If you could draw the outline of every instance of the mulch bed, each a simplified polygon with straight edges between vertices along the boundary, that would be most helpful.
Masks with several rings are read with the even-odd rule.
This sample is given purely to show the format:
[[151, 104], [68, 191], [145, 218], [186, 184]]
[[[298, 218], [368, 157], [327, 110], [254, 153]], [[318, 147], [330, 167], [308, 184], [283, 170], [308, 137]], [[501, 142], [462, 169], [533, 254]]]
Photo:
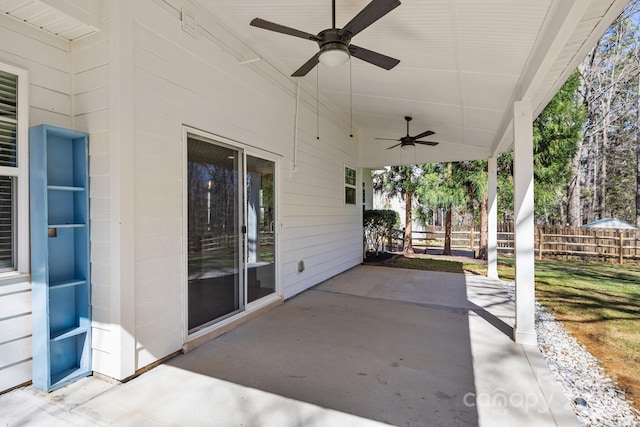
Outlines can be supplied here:
[[475, 259], [472, 251], [453, 250], [451, 256], [442, 255], [442, 249], [416, 249], [413, 254], [405, 254], [402, 252], [385, 252], [377, 254], [373, 252], [368, 252], [362, 264], [371, 265], [385, 265], [390, 263], [399, 257], [412, 258], [430, 258], [450, 261], [471, 262], [481, 264], [487, 264], [486, 260]]
[[403, 254], [400, 253], [395, 253], [385, 252], [379, 253], [371, 252], [367, 252], [362, 264], [373, 265], [385, 265], [392, 262]]

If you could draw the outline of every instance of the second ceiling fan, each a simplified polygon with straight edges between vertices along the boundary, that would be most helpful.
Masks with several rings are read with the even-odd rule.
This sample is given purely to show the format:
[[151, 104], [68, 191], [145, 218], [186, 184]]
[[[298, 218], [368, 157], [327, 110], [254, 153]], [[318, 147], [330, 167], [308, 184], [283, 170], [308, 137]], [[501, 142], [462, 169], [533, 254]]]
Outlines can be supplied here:
[[415, 147], [415, 144], [419, 144], [431, 146], [435, 146], [438, 145], [438, 142], [428, 141], [419, 141], [419, 139], [429, 136], [434, 135], [435, 132], [428, 130], [417, 135], [413, 136], [409, 136], [409, 123], [413, 118], [409, 116], [404, 116], [407, 123], [407, 135], [398, 139], [380, 138], [374, 138], [380, 140], [401, 141], [399, 143], [387, 148], [387, 150], [400, 146], [402, 148]]
[[250, 25], [264, 29], [317, 42], [320, 50], [296, 71], [291, 76], [300, 77], [304, 76], [320, 62], [330, 66], [336, 66], [347, 62], [351, 55], [379, 67], [389, 70], [396, 66], [400, 61], [394, 58], [351, 44], [351, 38], [372, 24], [401, 4], [399, 0], [373, 0], [342, 28], [336, 28], [335, 0], [332, 0], [332, 27], [322, 31], [316, 35], [298, 30], [258, 18], [253, 19]]

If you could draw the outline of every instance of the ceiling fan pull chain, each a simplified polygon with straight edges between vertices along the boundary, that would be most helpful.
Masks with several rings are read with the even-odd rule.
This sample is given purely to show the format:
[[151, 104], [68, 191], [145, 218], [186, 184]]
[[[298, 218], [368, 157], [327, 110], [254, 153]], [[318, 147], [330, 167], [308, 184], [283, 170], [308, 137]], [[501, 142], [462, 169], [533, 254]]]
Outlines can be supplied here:
[[353, 101], [352, 80], [352, 63], [353, 62], [349, 61], [349, 69], [350, 73], [349, 80], [350, 89], [349, 87], [350, 99], [350, 137], [353, 138]]
[[319, 67], [316, 67], [316, 118], [317, 135], [316, 137], [318, 141], [319, 139], [319, 88]]
[[300, 93], [300, 82], [301, 78], [297, 78], [296, 92], [295, 111], [294, 137], [293, 158], [293, 164], [294, 168], [297, 167], [297, 162], [298, 140], [298, 135], [299, 115]]

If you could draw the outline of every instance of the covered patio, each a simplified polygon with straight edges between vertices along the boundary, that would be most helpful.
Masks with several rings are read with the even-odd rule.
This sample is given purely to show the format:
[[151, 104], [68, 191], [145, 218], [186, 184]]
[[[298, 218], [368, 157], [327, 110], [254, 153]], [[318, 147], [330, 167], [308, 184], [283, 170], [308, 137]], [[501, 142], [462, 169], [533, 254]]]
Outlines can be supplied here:
[[[373, 8], [386, 13], [360, 15], [371, 1], [157, 0], [0, 0], [0, 74], [9, 94], [3, 108], [10, 124], [7, 143], [17, 158], [0, 167], [5, 183], [7, 230], [12, 230], [0, 275], [0, 392], [32, 382], [34, 369], [49, 381], [68, 378], [67, 371], [122, 380], [138, 375], [179, 352], [188, 351], [228, 331], [221, 339], [124, 385], [86, 399], [71, 414], [117, 417], [171, 420], [170, 409], [180, 406], [182, 416], [209, 416], [207, 409], [226, 417], [230, 406], [215, 401], [186, 414], [180, 399], [207, 399], [211, 394], [180, 391], [180, 380], [158, 400], [157, 383], [144, 381], [150, 376], [174, 371], [193, 379], [201, 390], [213, 390], [211, 365], [228, 375], [234, 370], [200, 355], [229, 345], [228, 360], [239, 363], [235, 382], [366, 417], [395, 423], [393, 412], [434, 417], [450, 406], [465, 423], [481, 422], [487, 417], [552, 417], [551, 412], [494, 410], [481, 403], [496, 390], [539, 390], [526, 345], [535, 345], [534, 310], [533, 156], [532, 122], [626, 4], [626, 0], [541, 0], [533, 2], [505, 0], [375, 0]], [[514, 150], [514, 214], [516, 230], [516, 304], [474, 292], [466, 278], [434, 279], [362, 279], [362, 209], [370, 198], [369, 170], [387, 165], [488, 159], [488, 277], [497, 278], [497, 156]], [[61, 224], [89, 231], [90, 272], [68, 271], [70, 278], [38, 280], [32, 273], [46, 270], [30, 252], [44, 254], [55, 227], [40, 227], [44, 239], [31, 243], [30, 178], [29, 151], [29, 129], [44, 124], [86, 134], [88, 145], [88, 186], [47, 185], [47, 191], [83, 191], [89, 196], [87, 221]], [[358, 32], [352, 61], [336, 67], [321, 63], [302, 78], [294, 70], [320, 53], [316, 39], [331, 26], [331, 34]], [[51, 327], [47, 320], [49, 280], [64, 294], [81, 283], [90, 302], [57, 313], [73, 321]], [[74, 357], [37, 360], [32, 349], [71, 344], [79, 338], [89, 345]], [[412, 117], [410, 133], [428, 136], [437, 145], [388, 149], [405, 133], [405, 117]], [[308, 41], [250, 25], [256, 18], [312, 33]], [[215, 305], [221, 300], [196, 285], [215, 285], [225, 275], [229, 303], [220, 312]], [[361, 59], [365, 48], [401, 61], [387, 70]], [[356, 290], [327, 291], [338, 279], [355, 275]], [[73, 387], [53, 394], [45, 401], [63, 405]], [[369, 409], [359, 407], [364, 392], [374, 392]], [[417, 392], [394, 388], [416, 378]], [[264, 254], [243, 250], [263, 241]], [[478, 404], [464, 406], [464, 396], [475, 396]], [[259, 314], [284, 303], [283, 307], [258, 319]], [[286, 374], [276, 382], [274, 372], [281, 367]], [[269, 356], [259, 360], [242, 359], [252, 354]], [[234, 332], [228, 330], [251, 319], [256, 319]], [[135, 396], [149, 401], [137, 409]], [[334, 368], [341, 365], [353, 367], [348, 373]], [[145, 391], [125, 393], [139, 384]], [[33, 412], [17, 411], [9, 415], [19, 417]], [[217, 216], [210, 206], [225, 207]], [[46, 197], [35, 197], [34, 208]], [[398, 353], [406, 347], [413, 355]]]
[[515, 425], [564, 426], [580, 425], [537, 348], [512, 341], [515, 308], [500, 282], [481, 276], [421, 271], [359, 265], [304, 292], [275, 309], [190, 352], [174, 358], [122, 385], [92, 376], [47, 395], [30, 386], [0, 396], [0, 422], [10, 425], [187, 425], [263, 425], [274, 426], [375, 425], [382, 423], [405, 426], [511, 426]]

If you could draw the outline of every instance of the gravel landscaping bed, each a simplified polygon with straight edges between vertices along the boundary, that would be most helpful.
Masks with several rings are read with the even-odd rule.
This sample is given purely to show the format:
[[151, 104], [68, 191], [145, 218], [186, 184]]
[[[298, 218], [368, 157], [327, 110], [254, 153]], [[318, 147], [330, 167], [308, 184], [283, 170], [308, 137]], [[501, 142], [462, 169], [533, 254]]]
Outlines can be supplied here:
[[[594, 357], [565, 330], [561, 323], [556, 320], [549, 310], [543, 307], [536, 301], [536, 310], [535, 317], [538, 340], [538, 346], [543, 354], [555, 378], [559, 383], [570, 402], [579, 419], [587, 426], [635, 427], [640, 426], [640, 412], [631, 406], [625, 398], [625, 394], [612, 379], [607, 376], [598, 360]], [[513, 300], [514, 294], [514, 284], [507, 282], [502, 283]]]

